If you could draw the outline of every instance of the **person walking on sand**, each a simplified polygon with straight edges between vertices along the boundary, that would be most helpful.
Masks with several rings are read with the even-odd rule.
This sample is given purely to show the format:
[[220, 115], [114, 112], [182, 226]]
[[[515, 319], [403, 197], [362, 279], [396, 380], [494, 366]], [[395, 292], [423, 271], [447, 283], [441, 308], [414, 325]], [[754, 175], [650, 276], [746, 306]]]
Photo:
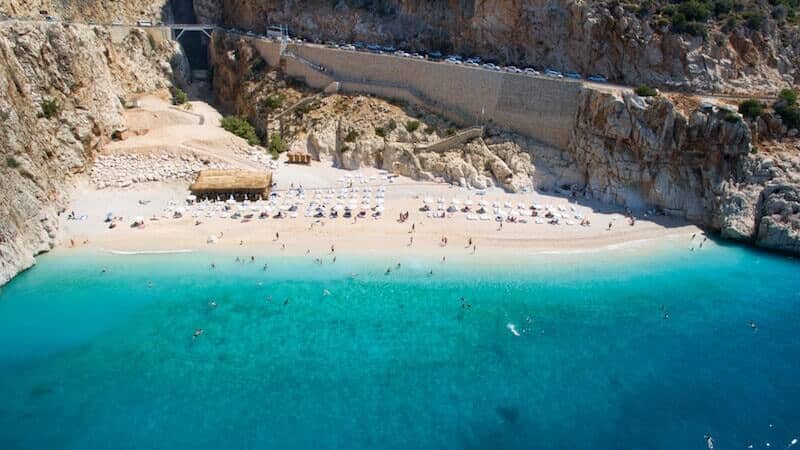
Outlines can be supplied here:
[[613, 222], [611, 221], [610, 220], [608, 226], [607, 231], [610, 231], [612, 227]]
[[275, 238], [276, 241], [279, 240], [279, 233], [277, 232], [276, 231]]

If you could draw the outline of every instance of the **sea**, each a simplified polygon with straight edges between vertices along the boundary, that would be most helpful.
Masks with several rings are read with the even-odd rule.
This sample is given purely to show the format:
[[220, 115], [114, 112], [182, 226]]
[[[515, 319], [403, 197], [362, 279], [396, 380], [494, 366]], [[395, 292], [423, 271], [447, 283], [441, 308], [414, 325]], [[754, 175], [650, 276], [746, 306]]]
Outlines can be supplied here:
[[478, 257], [442, 262], [437, 256], [396, 259], [373, 256], [323, 255], [321, 264], [307, 257], [216, 252], [149, 255], [119, 255], [96, 251], [66, 251], [40, 256], [36, 265], [0, 289], [0, 449], [309, 449], [694, 449], [799, 448], [800, 426], [800, 260], [710, 241], [691, 252], [685, 242], [650, 248], [622, 248], [583, 253], [513, 253], [502, 263], [485, 263]]

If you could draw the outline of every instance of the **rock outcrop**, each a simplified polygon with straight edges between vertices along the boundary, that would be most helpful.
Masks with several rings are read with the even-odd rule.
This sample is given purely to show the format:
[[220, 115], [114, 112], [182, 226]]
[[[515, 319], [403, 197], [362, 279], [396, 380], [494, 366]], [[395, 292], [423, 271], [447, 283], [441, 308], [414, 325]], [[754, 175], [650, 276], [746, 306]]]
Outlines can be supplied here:
[[757, 152], [748, 125], [723, 108], [699, 108], [683, 113], [667, 97], [644, 98], [631, 94], [621, 96], [587, 89], [582, 94], [571, 149], [581, 173], [586, 175], [582, 188], [587, 195], [608, 202], [633, 208], [655, 206], [672, 215], [676, 215], [718, 231], [726, 238], [751, 242], [766, 248], [794, 253], [800, 251], [800, 170], [800, 142], [795, 140], [785, 152]]
[[147, 19], [156, 22], [162, 21], [166, 23], [172, 20], [171, 0], [83, 0], [79, 1], [61, 0], [0, 0], [0, 13], [12, 17], [20, 17], [39, 18], [41, 11], [64, 20], [75, 22], [85, 22], [89, 20], [107, 24], [117, 21], [128, 24], [132, 24], [141, 19]]
[[179, 46], [170, 42], [154, 48], [143, 31], [132, 31], [121, 44], [115, 45], [106, 29], [79, 25], [2, 23], [0, 31], [0, 285], [35, 262], [33, 256], [52, 247], [56, 239], [59, 209], [65, 203], [71, 175], [86, 171], [98, 147], [111, 138], [113, 132], [125, 126], [122, 114], [124, 96], [171, 86], [175, 74], [183, 72], [187, 64]]
[[502, 63], [580, 71], [585, 74], [600, 73], [615, 81], [631, 85], [643, 83], [673, 88], [720, 92], [774, 93], [776, 89], [800, 82], [800, 36], [795, 25], [771, 18], [771, 6], [764, 2], [746, 1], [744, 6], [765, 19], [758, 27], [744, 25], [740, 19], [719, 16], [709, 27], [706, 37], [674, 32], [665, 14], [649, 10], [645, 6], [667, 8], [669, 1], [653, 1], [639, 7], [637, 2], [625, 4], [616, 1], [556, 0], [487, 0], [483, 1], [429, 0], [388, 0], [377, 2], [313, 0], [300, 2], [284, 0], [193, 0], [198, 20], [259, 31], [272, 24], [286, 24], [293, 34], [312, 40], [327, 40], [389, 44], [410, 49], [438, 50], [474, 55]]

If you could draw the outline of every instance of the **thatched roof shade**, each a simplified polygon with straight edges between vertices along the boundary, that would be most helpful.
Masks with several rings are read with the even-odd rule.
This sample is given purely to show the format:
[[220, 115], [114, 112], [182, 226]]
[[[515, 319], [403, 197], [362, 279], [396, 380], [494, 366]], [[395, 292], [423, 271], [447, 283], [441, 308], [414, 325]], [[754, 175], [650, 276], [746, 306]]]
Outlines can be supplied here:
[[272, 180], [272, 173], [265, 171], [249, 171], [237, 169], [212, 169], [200, 171], [195, 182], [190, 187], [190, 191], [194, 194], [198, 195], [221, 194], [259, 194], [264, 195], [268, 193]]

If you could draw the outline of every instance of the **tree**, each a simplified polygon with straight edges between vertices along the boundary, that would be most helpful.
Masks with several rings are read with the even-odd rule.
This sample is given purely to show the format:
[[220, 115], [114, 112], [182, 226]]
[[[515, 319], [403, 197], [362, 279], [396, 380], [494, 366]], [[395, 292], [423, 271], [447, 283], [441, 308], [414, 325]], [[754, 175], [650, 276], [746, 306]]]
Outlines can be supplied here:
[[220, 120], [221, 127], [230, 132], [246, 140], [251, 145], [256, 145], [260, 144], [260, 140], [257, 135], [254, 128], [245, 117], [228, 116]]
[[739, 104], [738, 111], [745, 117], [750, 119], [754, 119], [758, 117], [762, 114], [763, 110], [763, 104], [757, 100], [751, 99], [746, 100]]

